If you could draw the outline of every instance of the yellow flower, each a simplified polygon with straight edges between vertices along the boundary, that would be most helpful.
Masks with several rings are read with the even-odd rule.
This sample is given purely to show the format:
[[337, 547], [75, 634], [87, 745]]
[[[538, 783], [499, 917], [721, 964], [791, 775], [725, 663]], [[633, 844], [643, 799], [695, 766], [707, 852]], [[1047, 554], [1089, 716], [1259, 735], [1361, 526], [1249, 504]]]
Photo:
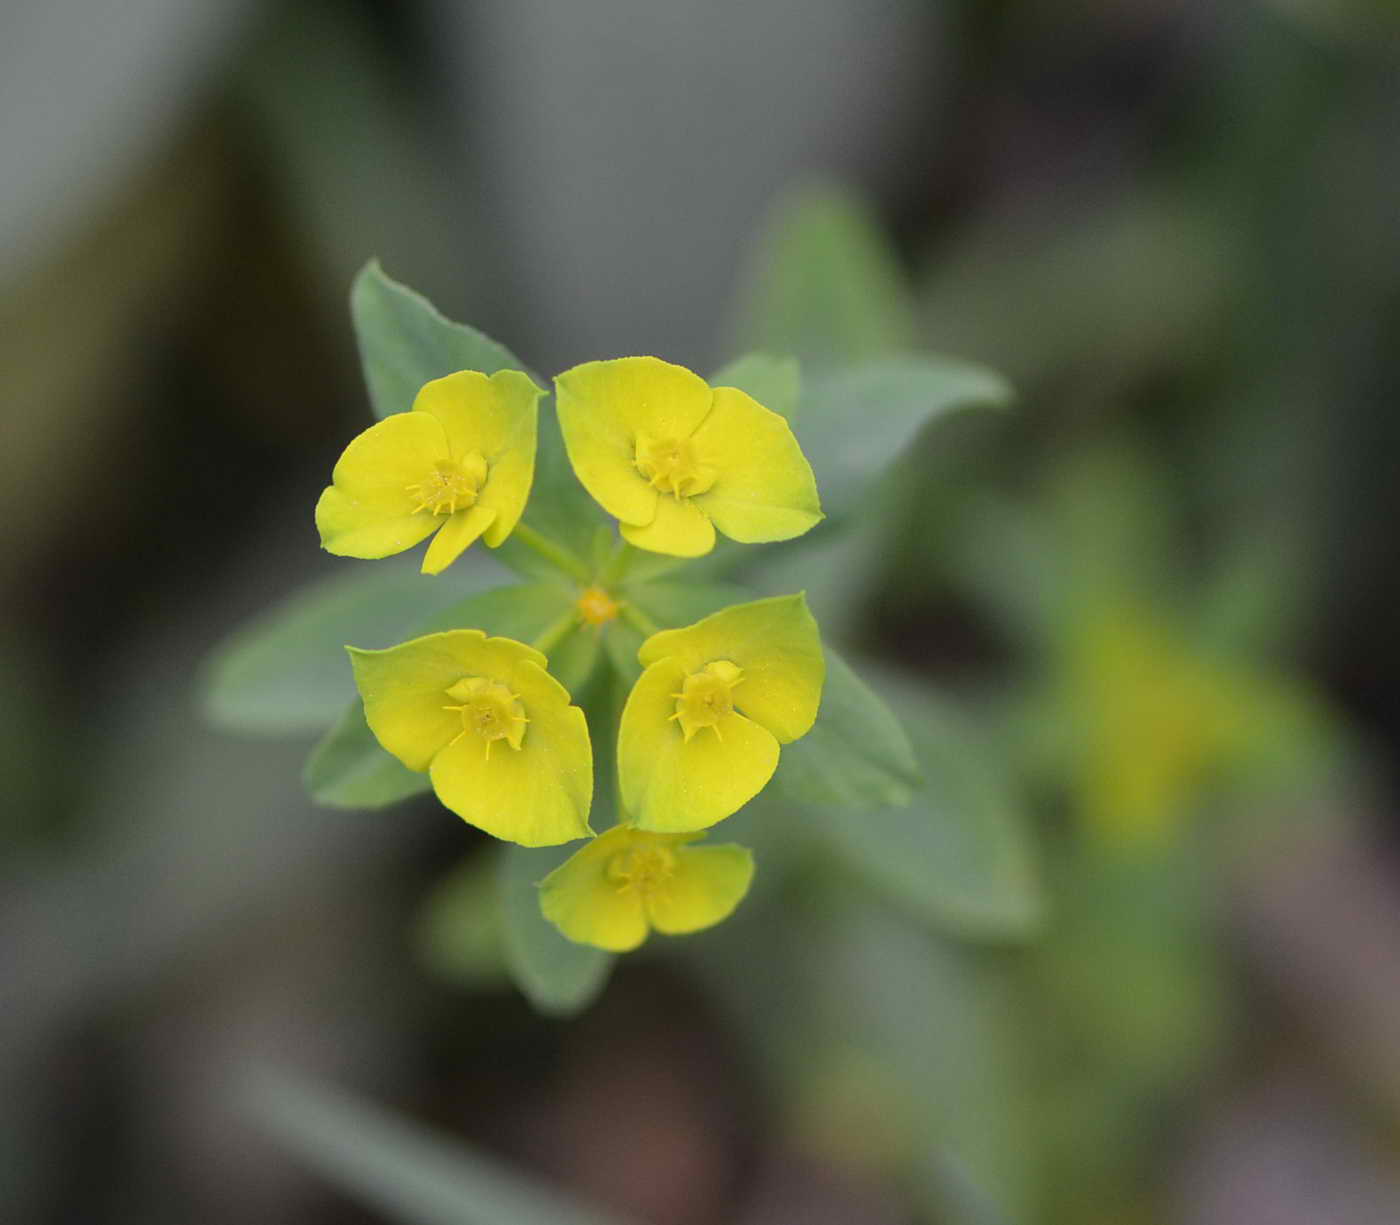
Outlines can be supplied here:
[[645, 640], [638, 655], [645, 670], [632, 690], [622, 714], [618, 744], [619, 779], [623, 805], [641, 829], [675, 832], [703, 829], [732, 814], [765, 787], [778, 764], [780, 745], [804, 736], [816, 719], [826, 670], [818, 630], [802, 594], [765, 599], [724, 609], [686, 628], [662, 631]]
[[652, 551], [686, 557], [704, 555], [713, 549], [716, 529], [735, 540], [750, 543], [786, 540], [805, 533], [822, 519], [813, 473], [785, 419], [733, 387], [714, 388], [685, 368], [648, 356], [584, 363], [556, 377], [558, 415], [570, 460], [585, 489], [621, 523], [621, 533], [631, 544]]
[[1198, 808], [1212, 773], [1226, 765], [1238, 749], [1248, 727], [1264, 725], [1267, 717], [1253, 690], [1230, 671], [1197, 652], [1166, 623], [1131, 602], [1108, 603], [1077, 620], [1067, 662], [1069, 717], [1078, 720], [1085, 739], [1075, 764], [1078, 808], [1088, 828], [1104, 843], [1112, 845], [1162, 845], [1178, 835]]
[[436, 795], [447, 808], [493, 836], [528, 846], [557, 845], [592, 833], [588, 824], [593, 782], [592, 756], [586, 719], [562, 685], [545, 671], [546, 658], [530, 646], [472, 629], [459, 629], [424, 636], [385, 650], [349, 650], [368, 725], [382, 746], [412, 770], [429, 773]]
[[541, 882], [540, 902], [543, 914], [570, 940], [620, 953], [634, 949], [645, 940], [651, 927], [670, 935], [688, 934], [714, 925], [730, 915], [748, 891], [754, 871], [752, 854], [738, 845], [687, 846], [701, 834], [652, 834], [626, 826], [617, 826], [591, 841]]
[[343, 452], [315, 509], [322, 546], [331, 553], [360, 558], [381, 558], [407, 549], [436, 532], [422, 563], [423, 573], [438, 574], [480, 536], [494, 549], [510, 535], [525, 508], [533, 477], [537, 432], [537, 401], [544, 393], [519, 371], [503, 370], [491, 376], [464, 370], [424, 384], [410, 411], [389, 416], [355, 437]]

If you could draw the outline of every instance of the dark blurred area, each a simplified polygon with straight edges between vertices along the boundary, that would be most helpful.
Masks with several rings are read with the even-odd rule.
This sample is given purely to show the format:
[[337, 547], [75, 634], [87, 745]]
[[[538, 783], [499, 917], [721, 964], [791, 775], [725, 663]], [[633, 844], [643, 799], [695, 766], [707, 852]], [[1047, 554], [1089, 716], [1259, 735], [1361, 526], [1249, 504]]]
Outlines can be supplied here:
[[[755, 269], [783, 202], [810, 182], [842, 182], [870, 200], [906, 271], [918, 346], [982, 361], [1013, 379], [1021, 404], [986, 436], [928, 445], [905, 475], [898, 531], [877, 550], [855, 635], [893, 665], [966, 690], [971, 703], [1061, 675], [1017, 634], [1018, 600], [1047, 560], [1080, 577], [1118, 548], [1131, 566], [1165, 539], [1179, 606], [1204, 605], [1208, 569], [1239, 578], [1210, 614], [1230, 641], [1235, 707], [1291, 721], [1295, 685], [1347, 732], [1348, 786], [1254, 795], [1302, 831], [1258, 854], [1199, 865], [1184, 838], [1173, 880], [1226, 879], [1186, 941], [1202, 1001], [1162, 971], [1180, 950], [1122, 940], [1054, 840], [1071, 816], [1043, 804], [1052, 930], [1083, 940], [986, 955], [1016, 981], [1001, 1009], [1064, 1039], [1056, 1075], [1116, 1057], [1116, 1006], [1211, 1011], [1178, 1058], [1103, 1101], [1030, 1087], [1021, 1220], [1214, 1225], [1383, 1225], [1400, 1217], [1400, 890], [1394, 766], [1400, 723], [1395, 543], [1400, 367], [1400, 18], [1387, 0], [1077, 0], [1063, 5], [883, 0], [309, 3], [54, 0], [0, 10], [0, 504], [10, 525], [0, 557], [0, 671], [3, 1007], [0, 1011], [0, 1201], [10, 1222], [351, 1222], [383, 1219], [304, 1173], [229, 1105], [248, 1059], [286, 1063], [353, 1087], [640, 1221], [681, 1225], [964, 1220], [923, 1205], [894, 1173], [860, 1060], [824, 1069], [808, 1100], [783, 1098], [703, 965], [644, 954], [623, 964], [601, 1001], [577, 1021], [543, 1019], [500, 983], [469, 990], [424, 972], [413, 943], [422, 898], [481, 839], [426, 800], [365, 814], [312, 808], [298, 784], [307, 744], [237, 739], [201, 725], [194, 696], [203, 657], [231, 629], [337, 563], [319, 551], [310, 511], [342, 445], [368, 418], [345, 295], [367, 257], [550, 373], [585, 359], [645, 352], [709, 370], [754, 340]], [[1116, 812], [1169, 735], [1146, 724], [1085, 787], [1085, 810]], [[1124, 454], [1171, 527], [1139, 536], [1113, 493]], [[1188, 645], [1124, 629], [1119, 640], [1160, 667], [1159, 691], [1190, 672]], [[1012, 516], [1075, 526], [1022, 558], [994, 527]], [[1094, 879], [1131, 916], [1158, 903], [1127, 868]], [[1038, 742], [1006, 753], [1036, 792]], [[1028, 704], [1020, 716], [1044, 729], [1073, 715]]]

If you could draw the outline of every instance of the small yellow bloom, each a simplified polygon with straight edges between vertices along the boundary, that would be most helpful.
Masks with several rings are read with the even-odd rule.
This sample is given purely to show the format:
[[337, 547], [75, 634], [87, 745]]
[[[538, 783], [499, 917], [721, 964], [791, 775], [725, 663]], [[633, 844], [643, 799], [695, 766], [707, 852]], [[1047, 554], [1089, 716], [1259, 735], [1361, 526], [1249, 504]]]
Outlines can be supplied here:
[[582, 621], [591, 627], [599, 629], [617, 618], [622, 608], [621, 602], [617, 601], [602, 587], [592, 585], [582, 591], [576, 602], [578, 613]]
[[817, 714], [826, 671], [819, 633], [802, 594], [765, 599], [724, 609], [686, 628], [663, 631], [646, 639], [638, 654], [645, 670], [632, 690], [622, 714], [618, 745], [619, 779], [623, 804], [640, 829], [673, 832], [703, 829], [736, 812], [766, 786], [779, 761], [780, 744], [794, 741], [811, 729]]
[[700, 834], [656, 834], [618, 825], [588, 843], [540, 883], [541, 911], [569, 940], [621, 953], [637, 948], [647, 937], [650, 927], [670, 935], [688, 934], [714, 925], [731, 915], [749, 888], [754, 870], [752, 854], [738, 845], [689, 846]]
[[489, 377], [476, 371], [462, 371], [429, 382], [419, 391], [411, 411], [388, 416], [356, 437], [343, 452], [316, 507], [316, 521], [323, 547], [333, 554], [362, 558], [381, 558], [407, 549], [436, 532], [422, 562], [422, 572], [437, 575], [481, 535], [489, 547], [497, 547], [511, 534], [523, 512], [533, 479], [537, 432], [537, 401], [544, 393], [519, 371], [503, 370]]
[[584, 363], [556, 377], [558, 416], [570, 460], [585, 489], [620, 522], [622, 535], [636, 547], [684, 557], [706, 555], [714, 546], [716, 530], [744, 544], [785, 540], [803, 534], [822, 519], [813, 473], [785, 419], [733, 387], [714, 388], [685, 368], [648, 356]]
[[588, 835], [593, 776], [591, 747], [585, 718], [562, 685], [545, 671], [546, 658], [532, 647], [471, 628], [426, 635], [383, 651], [348, 648], [369, 726], [382, 746], [411, 769], [429, 773], [436, 796], [450, 810], [493, 836], [528, 846], [555, 845]]

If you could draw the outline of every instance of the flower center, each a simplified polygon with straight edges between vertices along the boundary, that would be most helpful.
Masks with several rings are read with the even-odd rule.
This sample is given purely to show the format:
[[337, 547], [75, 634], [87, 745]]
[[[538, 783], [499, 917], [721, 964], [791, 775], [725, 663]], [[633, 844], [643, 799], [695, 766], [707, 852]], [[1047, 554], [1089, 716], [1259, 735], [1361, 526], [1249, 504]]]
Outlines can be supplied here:
[[718, 660], [707, 664], [702, 670], [688, 675], [683, 682], [681, 693], [671, 695], [676, 699], [676, 710], [668, 719], [678, 720], [686, 743], [698, 730], [711, 727], [720, 738], [718, 723], [733, 711], [732, 690], [743, 681], [742, 669], [730, 661]]
[[453, 742], [465, 735], [475, 736], [483, 742], [487, 760], [493, 743], [504, 739], [511, 749], [519, 751], [528, 720], [520, 701], [506, 685], [481, 677], [467, 677], [455, 684], [445, 692], [457, 703], [443, 708], [461, 713], [463, 729]]
[[443, 459], [435, 461], [433, 468], [421, 481], [407, 487], [407, 493], [417, 501], [412, 513], [427, 511], [434, 515], [449, 514], [474, 506], [487, 474], [487, 464], [480, 452], [471, 451], [459, 460]]
[[715, 470], [699, 461], [690, 440], [673, 438], [657, 439], [640, 433], [636, 439], [635, 466], [644, 478], [659, 491], [672, 494], [677, 497], [688, 497], [708, 490], [714, 483], [716, 476]]
[[593, 626], [601, 626], [615, 619], [618, 615], [622, 604], [614, 599], [603, 588], [591, 585], [580, 594], [576, 604], [579, 615], [586, 624]]
[[609, 861], [606, 870], [607, 878], [614, 883], [619, 893], [632, 889], [645, 896], [662, 889], [675, 871], [675, 855], [670, 849], [659, 845], [641, 845], [616, 853]]

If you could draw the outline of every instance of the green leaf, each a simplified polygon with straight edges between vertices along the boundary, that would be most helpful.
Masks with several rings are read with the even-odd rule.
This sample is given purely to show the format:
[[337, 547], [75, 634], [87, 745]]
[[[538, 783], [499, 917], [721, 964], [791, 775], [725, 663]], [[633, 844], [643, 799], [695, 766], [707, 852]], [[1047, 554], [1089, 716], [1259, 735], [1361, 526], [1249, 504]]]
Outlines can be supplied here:
[[362, 704], [357, 697], [345, 709], [339, 721], [329, 730], [312, 751], [303, 770], [303, 781], [309, 795], [317, 802], [329, 807], [352, 808], [379, 808], [429, 790], [431, 785], [427, 775], [411, 771], [381, 747], [366, 724]]
[[804, 397], [798, 438], [815, 474], [823, 509], [831, 519], [857, 510], [866, 488], [881, 476], [929, 421], [958, 409], [1008, 406], [1014, 396], [1008, 383], [997, 373], [972, 363], [930, 355], [881, 359], [835, 373], [815, 382]]
[[256, 1068], [240, 1078], [239, 1094], [247, 1110], [285, 1147], [331, 1183], [404, 1225], [625, 1225], [623, 1219], [583, 1205], [522, 1172], [338, 1090], [326, 1088], [285, 1072]]
[[415, 633], [423, 634], [461, 628], [483, 629], [488, 635], [508, 637], [527, 644], [531, 644], [573, 607], [575, 595], [571, 589], [556, 581], [504, 586], [469, 596], [443, 609], [421, 624]]
[[605, 628], [603, 640], [604, 650], [614, 674], [630, 689], [641, 674], [641, 667], [637, 655], [644, 640], [642, 633], [625, 620], [616, 620]]
[[462, 370], [475, 370], [489, 375], [504, 369], [518, 370], [540, 381], [505, 347], [471, 327], [445, 319], [425, 297], [386, 276], [376, 260], [369, 261], [357, 276], [351, 292], [351, 311], [372, 408], [378, 418], [410, 410], [418, 391], [425, 382]]
[[908, 284], [895, 253], [865, 200], [838, 187], [818, 186], [799, 191], [782, 203], [768, 231], [759, 259], [746, 315], [745, 339], [761, 349], [796, 354], [806, 363], [836, 367], [910, 346], [915, 328], [914, 310]]
[[566, 1016], [584, 1009], [601, 992], [615, 958], [605, 951], [568, 941], [541, 915], [536, 884], [579, 848], [579, 844], [537, 849], [511, 845], [504, 846], [499, 864], [503, 923], [503, 940], [507, 967], [516, 984], [540, 1012]]
[[[1022, 1116], [1026, 1092], [1026, 1047], [1013, 990], [1024, 990], [1024, 966], [942, 935], [848, 878], [801, 871], [774, 885], [772, 861], [764, 859], [768, 885], [706, 939], [685, 942], [677, 951], [698, 974], [708, 996], [753, 1048], [766, 1093], [787, 1111], [797, 1110], [811, 1136], [829, 1138], [848, 1153], [854, 1141], [866, 1162], [888, 1171], [921, 1205], [923, 1219], [950, 1225], [1010, 1225], [1033, 1219], [1023, 1206], [1034, 1186]], [[948, 1185], [949, 1166], [962, 1170], [961, 1188]]]
[[[433, 619], [429, 629], [480, 628], [492, 635], [505, 636], [532, 645], [559, 626], [560, 622], [576, 615], [577, 589], [558, 582], [557, 580], [500, 588], [465, 600], [444, 611]], [[600, 654], [599, 636], [595, 629], [580, 622], [545, 648], [550, 673], [572, 694], [586, 683], [592, 673]]]
[[822, 524], [805, 536], [768, 551], [740, 573], [745, 581], [753, 582], [763, 596], [803, 589], [809, 606], [826, 639], [836, 641], [859, 638], [868, 628], [870, 601], [887, 583], [886, 575], [890, 550], [890, 523], [886, 515], [877, 512], [836, 525]]
[[525, 523], [554, 543], [563, 546], [584, 569], [590, 571], [595, 537], [598, 527], [607, 522], [603, 512], [579, 482], [569, 461], [556, 415], [554, 396], [550, 395], [541, 401], [538, 448], [534, 486], [524, 517]]
[[865, 812], [877, 806], [907, 804], [922, 780], [918, 764], [902, 726], [882, 700], [860, 679], [834, 650], [825, 646], [826, 678], [817, 722], [803, 738], [783, 747], [778, 770], [772, 782], [777, 795], [796, 808], [842, 806]]
[[874, 884], [931, 921], [973, 937], [1022, 938], [1032, 933], [1042, 919], [1042, 892], [1024, 820], [1004, 781], [1005, 772], [991, 761], [986, 747], [968, 724], [926, 690], [891, 678], [884, 687], [893, 695], [927, 782], [907, 806], [865, 810], [826, 804], [803, 810], [823, 828], [835, 850]]
[[1062, 639], [1062, 623], [1069, 604], [1069, 576], [1054, 529], [1042, 507], [1032, 511], [1009, 502], [1003, 496], [981, 491], [968, 500], [960, 529], [952, 538], [948, 564], [952, 583], [962, 589], [1007, 638], [1024, 650], [1039, 654], [1056, 649]]
[[1026, 1205], [1034, 1184], [1019, 1112], [1027, 1086], [1014, 983], [1001, 967], [960, 942], [941, 938], [868, 897], [845, 900], [838, 896], [827, 901], [818, 998], [814, 1002], [836, 1052], [860, 1052], [865, 1079], [883, 1088], [889, 1099], [871, 1122], [877, 1126], [893, 1117], [904, 1124], [904, 1135], [918, 1140], [905, 1148], [908, 1186], [931, 1219], [954, 1225], [1007, 1225], [1032, 1219]]
[[205, 664], [202, 688], [204, 713], [214, 724], [230, 730], [276, 734], [320, 731], [336, 720], [355, 689], [343, 648], [346, 643], [367, 647], [389, 646], [407, 637], [425, 612], [460, 597], [464, 589], [499, 582], [504, 572], [493, 566], [461, 562], [450, 578], [431, 579], [393, 563], [376, 563], [331, 579], [313, 583], [282, 604], [240, 628], [213, 651]]
[[585, 711], [590, 732], [594, 766], [594, 793], [589, 823], [595, 829], [604, 830], [622, 821], [617, 782], [617, 733], [622, 710], [631, 688], [632, 678], [625, 677], [611, 669], [602, 669], [594, 675], [586, 690], [576, 696], [575, 700]]
[[[735, 584], [664, 581], [639, 581], [629, 578], [621, 590], [621, 598], [662, 629], [689, 625], [722, 608], [754, 599], [753, 591]], [[602, 645], [614, 673], [630, 688], [642, 672], [636, 656], [645, 636], [623, 617], [605, 627]]]
[[765, 407], [794, 423], [799, 406], [801, 383], [800, 364], [796, 358], [760, 353], [750, 353], [731, 362], [709, 377], [711, 387], [729, 386], [744, 391]]
[[700, 583], [673, 581], [659, 581], [626, 585], [623, 596], [661, 628], [670, 628], [687, 626], [720, 609], [756, 599], [754, 591], [739, 585], [727, 583]]
[[601, 653], [601, 636], [597, 627], [580, 623], [563, 636], [547, 653], [550, 673], [574, 696], [585, 687], [593, 675]]
[[471, 987], [491, 987], [508, 981], [504, 964], [502, 920], [499, 889], [498, 848], [491, 847], [481, 854], [473, 854], [446, 875], [431, 891], [418, 914], [414, 943], [420, 959], [431, 972], [443, 980]]

